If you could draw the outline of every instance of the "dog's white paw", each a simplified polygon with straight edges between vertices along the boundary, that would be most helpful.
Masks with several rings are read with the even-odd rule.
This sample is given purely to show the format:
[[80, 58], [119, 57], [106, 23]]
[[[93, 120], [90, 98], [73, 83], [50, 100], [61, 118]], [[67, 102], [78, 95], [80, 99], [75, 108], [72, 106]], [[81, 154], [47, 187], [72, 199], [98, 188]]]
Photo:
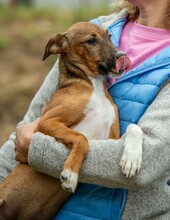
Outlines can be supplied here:
[[127, 176], [125, 177], [130, 177], [135, 176], [136, 172], [137, 174], [141, 168], [142, 160], [142, 147], [143, 133], [139, 126], [135, 125], [136, 124], [132, 124], [130, 125], [129, 125], [126, 131], [126, 136], [124, 145], [125, 145], [122, 157], [119, 164], [121, 168], [123, 174]]
[[139, 149], [135, 149], [134, 151], [134, 146], [130, 145], [126, 145], [121, 159], [120, 162], [120, 166], [123, 174], [127, 176], [125, 177], [130, 177], [135, 176], [136, 172], [137, 174], [141, 168], [142, 160], [142, 151]]
[[67, 169], [68, 170], [64, 169], [66, 170], [63, 170], [60, 176], [60, 178], [62, 182], [62, 188], [65, 190], [70, 191], [74, 193], [76, 189], [78, 181], [78, 174], [72, 171]]

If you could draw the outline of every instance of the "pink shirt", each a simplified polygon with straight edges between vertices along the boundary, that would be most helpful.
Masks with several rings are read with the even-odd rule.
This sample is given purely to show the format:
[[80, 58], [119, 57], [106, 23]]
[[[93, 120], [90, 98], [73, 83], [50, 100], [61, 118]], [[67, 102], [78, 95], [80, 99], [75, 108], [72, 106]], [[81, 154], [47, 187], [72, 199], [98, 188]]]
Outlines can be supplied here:
[[135, 22], [127, 22], [123, 29], [122, 34], [120, 40], [119, 49], [126, 53], [129, 57], [131, 61], [132, 65], [132, 69], [133, 68], [137, 66], [147, 59], [155, 55], [161, 51], [161, 50], [170, 45], [170, 30], [153, 28], [139, 24]]

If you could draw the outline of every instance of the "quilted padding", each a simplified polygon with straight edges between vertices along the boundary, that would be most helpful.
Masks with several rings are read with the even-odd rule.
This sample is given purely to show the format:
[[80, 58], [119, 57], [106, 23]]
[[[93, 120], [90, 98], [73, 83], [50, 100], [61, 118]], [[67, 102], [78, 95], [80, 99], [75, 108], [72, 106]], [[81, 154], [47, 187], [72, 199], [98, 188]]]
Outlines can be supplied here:
[[94, 185], [90, 184], [79, 184], [79, 186], [75, 193], [65, 204], [59, 212], [54, 218], [56, 220], [66, 220], [66, 215], [68, 220], [75, 220], [77, 219], [81, 220], [100, 220], [98, 219], [107, 220], [119, 220], [123, 209], [124, 207], [126, 196], [126, 190], [120, 189], [113, 189]]

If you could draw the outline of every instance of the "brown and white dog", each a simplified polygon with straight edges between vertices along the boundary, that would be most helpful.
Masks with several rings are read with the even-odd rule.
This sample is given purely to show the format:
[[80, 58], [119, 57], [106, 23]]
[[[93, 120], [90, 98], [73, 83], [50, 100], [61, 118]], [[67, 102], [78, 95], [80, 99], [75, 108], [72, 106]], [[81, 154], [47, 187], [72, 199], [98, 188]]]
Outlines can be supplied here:
[[[65, 144], [70, 149], [70, 153], [64, 165], [64, 168], [61, 174], [62, 187], [68, 191], [75, 192], [77, 186], [78, 178], [83, 161], [88, 151], [88, 140], [95, 139], [119, 139], [120, 136], [118, 111], [106, 88], [104, 77], [108, 75], [118, 75], [124, 70], [129, 68], [130, 62], [126, 55], [120, 52], [110, 41], [107, 31], [97, 25], [86, 22], [79, 22], [72, 26], [65, 32], [54, 37], [48, 42], [43, 59], [44, 61], [50, 54], [60, 54], [59, 63], [59, 87], [45, 107], [43, 108], [42, 115], [39, 122], [37, 131], [55, 137], [56, 140]], [[134, 176], [141, 166], [142, 148], [142, 130], [136, 125], [131, 125], [127, 128], [125, 142], [125, 147], [120, 164], [123, 173], [127, 176]], [[18, 183], [17, 187], [20, 191], [22, 195], [22, 184]], [[18, 178], [14, 175], [8, 178], [8, 183], [14, 180], [9, 178]], [[22, 217], [17, 212], [18, 219]], [[30, 209], [28, 211], [27, 216], [29, 216]], [[4, 188], [0, 188], [1, 192]], [[39, 181], [38, 184], [43, 184]]]

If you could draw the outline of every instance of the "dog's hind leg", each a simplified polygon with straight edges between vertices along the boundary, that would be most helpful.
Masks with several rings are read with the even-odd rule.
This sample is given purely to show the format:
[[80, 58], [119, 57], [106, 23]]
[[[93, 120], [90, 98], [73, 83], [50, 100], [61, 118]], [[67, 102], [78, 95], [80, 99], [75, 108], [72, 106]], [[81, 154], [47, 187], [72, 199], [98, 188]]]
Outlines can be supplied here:
[[61, 186], [60, 180], [41, 173], [36, 171], [27, 164], [18, 164], [5, 180], [0, 184], [0, 200], [2, 204], [0, 206], [0, 220], [12, 220], [16, 219], [19, 220], [28, 219], [26, 220], [39, 219], [44, 220], [51, 219], [54, 215], [61, 207], [66, 200], [70, 197], [71, 193], [64, 191]]
[[43, 119], [43, 116], [41, 120], [40, 119], [38, 130], [43, 133], [51, 136], [55, 138], [60, 142], [66, 145], [71, 150], [69, 155], [64, 165], [64, 169], [61, 174], [62, 187], [67, 190], [70, 191], [74, 192], [77, 186], [78, 176], [79, 173], [84, 159], [88, 151], [88, 142], [87, 138], [83, 135], [67, 127], [62, 123], [59, 122], [54, 119]]

